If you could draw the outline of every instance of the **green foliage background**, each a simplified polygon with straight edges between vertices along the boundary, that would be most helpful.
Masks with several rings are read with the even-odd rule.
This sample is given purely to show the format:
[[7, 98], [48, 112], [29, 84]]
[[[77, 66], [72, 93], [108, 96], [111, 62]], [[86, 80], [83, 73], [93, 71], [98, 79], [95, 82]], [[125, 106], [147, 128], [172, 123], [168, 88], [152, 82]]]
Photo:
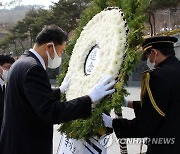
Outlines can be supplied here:
[[[124, 60], [121, 66], [117, 84], [115, 86], [116, 91], [113, 95], [106, 98], [100, 103], [98, 105], [94, 110], [92, 116], [86, 119], [82, 119], [68, 122], [62, 125], [59, 129], [60, 133], [65, 133], [69, 138], [82, 139], [101, 135], [105, 133], [105, 129], [103, 125], [101, 116], [103, 112], [109, 113], [114, 107], [116, 113], [121, 113], [121, 107], [124, 102], [124, 98], [128, 93], [124, 87], [127, 83], [128, 75], [130, 75], [134, 69], [135, 64], [138, 62], [141, 55], [138, 51], [140, 46], [143, 41], [143, 35], [142, 31], [144, 27], [145, 17], [144, 13], [149, 4], [150, 0], [94, 0], [91, 6], [86, 9], [81, 16], [81, 20], [78, 28], [76, 29], [75, 34], [73, 39], [67, 47], [66, 52], [67, 56], [63, 66], [61, 75], [59, 75], [58, 79], [60, 84], [63, 80], [67, 71], [70, 58], [73, 48], [83, 28], [93, 17], [95, 15], [107, 7], [114, 6], [121, 8], [125, 15], [125, 18], [128, 24], [130, 31], [128, 37], [128, 44], [126, 54], [124, 57]], [[66, 97], [62, 97], [63, 99]]]
[[9, 29], [10, 34], [9, 32], [3, 39], [4, 40], [0, 40], [0, 49], [2, 49], [7, 52], [10, 47], [11, 47], [13, 51], [15, 56], [21, 55], [24, 50], [27, 50], [32, 47], [35, 41], [35, 39], [37, 35], [42, 29], [45, 25], [55, 24], [62, 28], [65, 31], [69, 33], [70, 32], [74, 30], [77, 26], [79, 22], [81, 12], [90, 4], [91, 0], [60, 0], [56, 3], [54, 3], [54, 5], [48, 10], [41, 8], [33, 8], [28, 11], [23, 19], [17, 22], [14, 26]]
[[[2, 28], [2, 32], [7, 30], [9, 33], [5, 34], [2, 38], [2, 40], [0, 36], [0, 50], [7, 53], [13, 52], [15, 57], [21, 55], [24, 50], [27, 50], [32, 47], [33, 44], [37, 35], [45, 25], [55, 24], [61, 27], [65, 31], [69, 33], [73, 31], [78, 26], [80, 19], [80, 15], [84, 9], [90, 6], [88, 10], [87, 8], [86, 15], [87, 19], [81, 20], [81, 26], [83, 26], [85, 22], [91, 20], [92, 15], [102, 10], [108, 6], [117, 6], [122, 7], [122, 1], [118, 0], [107, 0], [109, 1], [103, 0], [60, 0], [56, 3], [52, 3], [54, 4], [47, 10], [40, 7], [34, 7], [30, 9], [22, 20], [18, 21], [16, 19], [17, 14], [24, 12], [25, 6], [20, 6], [16, 5], [16, 1], [6, 2], [4, 3], [0, 2], [2, 16], [0, 20], [5, 21], [5, 25], [10, 25], [4, 28], [4, 22], [0, 23], [0, 28]], [[146, 34], [148, 31], [152, 35], [157, 35], [156, 30], [156, 23], [158, 23], [155, 14], [157, 12], [161, 12], [161, 9], [167, 9], [171, 12], [177, 9], [178, 11], [179, 0], [149, 0], [148, 4], [151, 3], [146, 7], [145, 12], [147, 20], [146, 25]], [[17, 7], [12, 10], [6, 10], [2, 9], [2, 6], [13, 6], [13, 5]], [[125, 8], [129, 10], [133, 7], [137, 6], [135, 1], [131, 1], [133, 2], [128, 6], [131, 8]], [[10, 23], [6, 23], [6, 21], [12, 21], [10, 20], [17, 21], [16, 25], [12, 25]], [[6, 15], [6, 11], [11, 12], [9, 16]], [[81, 30], [79, 26], [79, 32]], [[179, 31], [176, 32], [179, 33]], [[127, 1], [129, 4], [128, 0]]]

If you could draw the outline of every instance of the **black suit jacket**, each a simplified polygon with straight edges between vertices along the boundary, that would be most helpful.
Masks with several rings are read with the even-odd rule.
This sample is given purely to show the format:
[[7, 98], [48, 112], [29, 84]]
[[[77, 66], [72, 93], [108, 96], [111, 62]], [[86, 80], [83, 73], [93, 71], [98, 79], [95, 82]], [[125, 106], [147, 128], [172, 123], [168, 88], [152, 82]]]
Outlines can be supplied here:
[[46, 72], [39, 61], [32, 52], [26, 51], [19, 60], [15, 62], [11, 68], [9, 73], [9, 77], [6, 88], [5, 103], [5, 111], [3, 119], [2, 130], [0, 141], [0, 154], [52, 154], [52, 148], [53, 124], [57, 124], [65, 122], [79, 118], [85, 118], [91, 114], [91, 99], [87, 96], [82, 97], [69, 101], [70, 102], [61, 103], [57, 97], [61, 94], [56, 90], [56, 94], [52, 89]]
[[[149, 145], [147, 153], [154, 154], [180, 154], [180, 132], [179, 134], [180, 126], [180, 61], [173, 56], [166, 58], [162, 63], [159, 64], [158, 68], [151, 72], [150, 72], [150, 79], [149, 86], [151, 90], [154, 100], [157, 106], [153, 106], [153, 104], [147, 92], [146, 92], [144, 97], [142, 101], [142, 107], [140, 111], [139, 110], [138, 104], [132, 104], [136, 106], [135, 110], [136, 116], [133, 120], [121, 119], [113, 119], [113, 127], [117, 137], [120, 138], [135, 138], [148, 137], [151, 139], [148, 143]], [[163, 116], [158, 112], [157, 107], [166, 115]], [[169, 144], [166, 142], [169, 138]], [[160, 138], [159, 142], [156, 138]]]

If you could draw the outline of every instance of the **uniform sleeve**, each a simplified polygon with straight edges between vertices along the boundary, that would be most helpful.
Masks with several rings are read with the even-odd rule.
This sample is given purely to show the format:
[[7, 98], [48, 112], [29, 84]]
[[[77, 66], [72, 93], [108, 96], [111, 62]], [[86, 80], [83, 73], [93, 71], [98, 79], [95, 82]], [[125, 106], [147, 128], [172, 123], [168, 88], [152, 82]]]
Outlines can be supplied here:
[[141, 109], [140, 101], [133, 101], [133, 107], [136, 118], [140, 113]]
[[57, 124], [65, 122], [79, 118], [84, 118], [90, 115], [91, 113], [91, 101], [89, 97], [90, 96], [86, 96], [82, 97], [66, 102], [62, 103], [54, 96], [54, 92], [52, 91], [51, 86], [49, 83], [47, 75], [44, 69], [38, 66], [34, 66], [28, 70], [25, 77], [24, 82], [24, 91], [27, 99], [29, 103], [32, 107], [37, 115], [45, 122], [49, 124]]
[[[171, 94], [172, 88], [171, 90], [171, 85], [170, 81], [167, 80], [167, 76], [166, 75], [165, 77], [163, 73], [154, 73], [151, 78], [149, 84], [150, 89], [152, 93], [152, 96], [154, 100], [155, 104], [152, 103], [149, 95], [147, 92], [146, 94], [143, 101], [143, 105], [140, 113], [138, 117], [134, 118], [133, 120], [121, 119], [114, 119], [113, 122], [113, 126], [115, 133], [118, 138], [131, 138], [136, 137], [134, 138], [148, 137], [153, 135], [159, 128], [161, 124], [165, 117], [166, 109], [167, 111], [168, 103], [170, 102]], [[158, 107], [162, 112], [163, 113], [162, 115], [160, 111], [159, 113]]]

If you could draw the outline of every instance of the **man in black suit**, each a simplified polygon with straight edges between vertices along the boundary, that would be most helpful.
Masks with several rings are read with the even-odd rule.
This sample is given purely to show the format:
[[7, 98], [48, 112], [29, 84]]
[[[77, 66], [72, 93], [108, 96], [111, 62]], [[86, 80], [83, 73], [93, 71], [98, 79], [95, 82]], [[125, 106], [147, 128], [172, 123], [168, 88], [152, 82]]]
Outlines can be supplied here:
[[14, 58], [9, 55], [0, 55], [0, 131], [1, 133], [1, 128], [3, 116], [4, 102], [5, 85], [5, 84], [7, 80], [8, 72], [12, 64], [15, 62]]
[[162, 36], [146, 38], [142, 46], [145, 52], [143, 57], [147, 59], [147, 64], [150, 69], [142, 74], [141, 99], [140, 103], [128, 101], [127, 106], [135, 109], [136, 118], [129, 120], [121, 118], [117, 119], [113, 119], [105, 114], [103, 114], [103, 119], [105, 126], [113, 128], [117, 137], [121, 139], [124, 138], [139, 138], [148, 137], [147, 141], [148, 147], [147, 154], [180, 154], [180, 132], [179, 134], [180, 127], [180, 87], [180, 61], [175, 57], [174, 44], [178, 39], [174, 37]]
[[66, 45], [67, 35], [62, 29], [55, 25], [47, 26], [40, 32], [36, 38], [34, 46], [30, 51], [25, 51], [24, 53], [12, 66], [9, 73], [9, 77], [7, 83], [5, 99], [5, 110], [3, 120], [1, 137], [0, 138], [0, 154], [52, 154], [53, 124], [58, 124], [72, 120], [88, 117], [91, 113], [91, 104], [99, 102], [104, 96], [114, 93], [113, 85], [114, 87], [115, 81], [110, 77], [106, 77], [102, 80], [92, 89], [90, 93], [85, 96], [67, 102], [61, 103], [59, 101], [60, 91], [65, 92], [70, 80], [64, 80], [63, 83], [58, 90], [52, 91], [50, 83], [46, 71], [46, 67], [53, 68], [57, 68], [61, 63], [61, 55], [63, 52]]

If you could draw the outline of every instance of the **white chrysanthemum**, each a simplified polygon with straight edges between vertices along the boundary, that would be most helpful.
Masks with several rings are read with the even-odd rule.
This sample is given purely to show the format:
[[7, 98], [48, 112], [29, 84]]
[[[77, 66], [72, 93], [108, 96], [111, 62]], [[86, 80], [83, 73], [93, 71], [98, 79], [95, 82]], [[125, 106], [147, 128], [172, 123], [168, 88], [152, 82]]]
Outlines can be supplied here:
[[83, 29], [73, 49], [71, 58], [69, 64], [68, 71], [68, 75], [71, 79], [71, 83], [66, 93], [67, 100], [69, 100], [86, 95], [89, 93], [93, 86], [97, 84], [100, 79], [106, 75], [113, 75], [115, 79], [119, 72], [120, 68], [126, 48], [125, 46], [127, 41], [126, 22], [123, 17], [123, 13], [118, 9], [113, 8], [109, 10], [101, 11], [100, 13], [93, 17]]

